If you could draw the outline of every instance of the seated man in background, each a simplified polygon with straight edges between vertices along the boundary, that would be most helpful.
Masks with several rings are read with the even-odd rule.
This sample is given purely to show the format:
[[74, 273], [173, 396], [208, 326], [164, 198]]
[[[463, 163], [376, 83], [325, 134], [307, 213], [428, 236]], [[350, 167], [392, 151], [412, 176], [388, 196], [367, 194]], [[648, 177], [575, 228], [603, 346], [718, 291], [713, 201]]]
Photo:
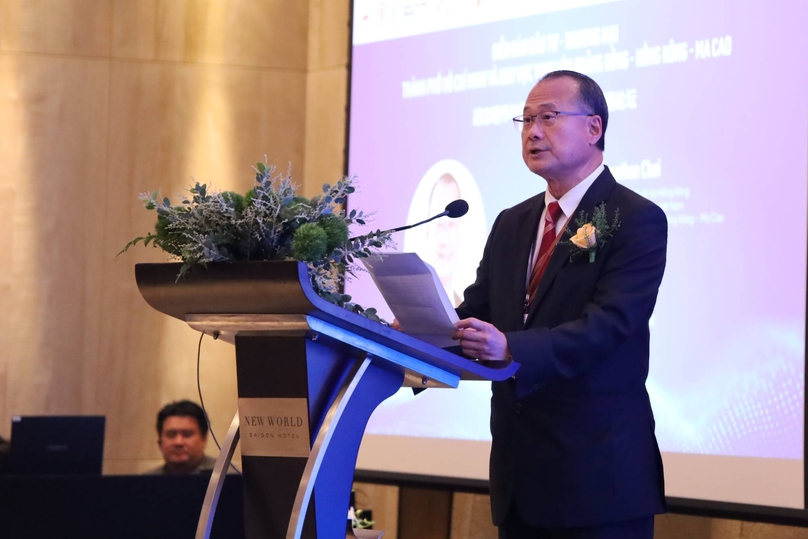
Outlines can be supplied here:
[[162, 453], [165, 464], [146, 472], [152, 474], [194, 474], [212, 470], [215, 464], [215, 459], [204, 454], [208, 431], [208, 425], [202, 408], [195, 403], [187, 400], [183, 400], [168, 404], [159, 411], [157, 418], [158, 445]]

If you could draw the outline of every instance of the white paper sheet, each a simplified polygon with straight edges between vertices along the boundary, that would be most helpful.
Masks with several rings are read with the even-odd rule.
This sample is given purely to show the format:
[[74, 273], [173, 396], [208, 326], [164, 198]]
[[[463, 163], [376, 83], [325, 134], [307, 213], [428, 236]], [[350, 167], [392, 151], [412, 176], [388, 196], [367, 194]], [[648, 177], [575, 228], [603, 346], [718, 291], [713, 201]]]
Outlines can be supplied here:
[[458, 345], [458, 341], [451, 340], [451, 334], [456, 331], [454, 324], [459, 319], [434, 269], [414, 253], [386, 253], [380, 256], [362, 260], [364, 264], [402, 329], [406, 333], [441, 348]]

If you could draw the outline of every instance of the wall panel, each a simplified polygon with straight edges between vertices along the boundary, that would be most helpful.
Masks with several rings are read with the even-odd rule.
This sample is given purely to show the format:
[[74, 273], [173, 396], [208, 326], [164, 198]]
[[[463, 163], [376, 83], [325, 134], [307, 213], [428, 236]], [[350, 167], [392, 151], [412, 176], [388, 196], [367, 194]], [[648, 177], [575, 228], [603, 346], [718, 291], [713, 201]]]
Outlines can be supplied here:
[[117, 58], [215, 64], [264, 68], [307, 70], [308, 2], [298, 1], [237, 0], [217, 1], [191, 0], [114, 0], [113, 41], [113, 56]]
[[451, 521], [451, 539], [496, 539], [498, 535], [497, 528], [493, 525], [489, 497], [485, 495], [456, 492], [453, 498]]
[[0, 51], [8, 51], [65, 55], [96, 56], [108, 56], [111, 42], [111, 22], [112, 0], [0, 0]]
[[[81, 397], [86, 378], [94, 375], [84, 367], [92, 346], [85, 338], [89, 320], [97, 315], [88, 277], [93, 275], [93, 257], [103, 223], [91, 192], [104, 181], [109, 63], [103, 60], [69, 59], [54, 57], [2, 55], [0, 61], [4, 75], [1, 89], [0, 120], [7, 127], [0, 136], [15, 139], [2, 142], [6, 159], [0, 173], [0, 191], [13, 194], [12, 202], [5, 202], [11, 221], [8, 260], [0, 272], [4, 274], [2, 280], [12, 285], [7, 299], [14, 307], [8, 315], [8, 329], [15, 338], [4, 351], [8, 359], [7, 371], [10, 381], [6, 394], [6, 413], [74, 413], [91, 411], [90, 402]], [[2, 433], [9, 427], [4, 420]]]
[[354, 483], [356, 509], [371, 510], [374, 523], [373, 530], [384, 531], [384, 539], [398, 539], [398, 510], [400, 489], [398, 486], [367, 483]]
[[351, 2], [347, 0], [309, 0], [309, 26], [308, 70], [318, 70], [324, 68], [345, 68], [348, 62], [349, 48], [350, 21], [346, 16], [350, 11]]
[[[152, 229], [155, 214], [144, 209], [136, 196], [158, 188], [173, 198], [196, 179], [220, 189], [248, 190], [255, 178], [251, 166], [265, 154], [284, 171], [291, 161], [303, 183], [308, 29], [308, 3], [276, 1], [170, 1], [0, 0], [0, 161], [0, 224], [5, 232], [0, 238], [0, 324], [9, 330], [0, 337], [0, 435], [9, 436], [11, 414], [58, 413], [100, 413], [107, 416], [106, 473], [140, 471], [159, 463], [154, 426], [156, 410], [171, 399], [196, 398], [196, 352], [199, 333], [148, 308], [136, 290], [133, 267], [138, 262], [167, 260], [160, 251], [140, 248], [116, 257], [127, 241]], [[231, 345], [206, 339], [202, 349], [202, 387], [215, 429], [223, 439], [236, 408], [234, 351]], [[216, 454], [210, 439], [209, 453]]]
[[[318, 193], [321, 185], [326, 182], [332, 183], [344, 175], [345, 151], [345, 132], [347, 93], [347, 72], [344, 67], [324, 69], [310, 72], [308, 76], [307, 89], [305, 144], [305, 163], [308, 197]], [[359, 189], [363, 181], [373, 181], [373, 179], [361, 178], [361, 171], [357, 171], [360, 175]]]
[[303, 73], [275, 71], [262, 71], [260, 93], [256, 104], [261, 113], [251, 116], [251, 120], [260, 124], [262, 131], [262, 142], [254, 146], [255, 151], [249, 155], [242, 154], [241, 162], [250, 165], [266, 154], [269, 163], [278, 167], [278, 172], [285, 172], [291, 163], [294, 183], [302, 185], [307, 181], [305, 154], [306, 133], [307, 75]]

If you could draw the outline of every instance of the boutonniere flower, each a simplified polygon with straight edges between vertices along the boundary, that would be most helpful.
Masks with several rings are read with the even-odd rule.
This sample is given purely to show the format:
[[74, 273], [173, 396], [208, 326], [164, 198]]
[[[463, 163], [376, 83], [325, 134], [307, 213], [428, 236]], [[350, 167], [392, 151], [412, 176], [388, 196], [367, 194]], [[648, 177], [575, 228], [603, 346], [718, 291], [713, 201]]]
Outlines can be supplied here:
[[590, 263], [594, 262], [598, 251], [620, 226], [619, 215], [619, 209], [615, 210], [612, 222], [608, 222], [605, 202], [595, 207], [591, 220], [587, 218], [586, 213], [582, 210], [576, 220], [578, 227], [574, 235], [568, 226], [564, 232], [570, 236], [569, 241], [562, 242], [571, 244], [574, 250], [570, 257], [570, 261], [580, 253], [587, 253]]

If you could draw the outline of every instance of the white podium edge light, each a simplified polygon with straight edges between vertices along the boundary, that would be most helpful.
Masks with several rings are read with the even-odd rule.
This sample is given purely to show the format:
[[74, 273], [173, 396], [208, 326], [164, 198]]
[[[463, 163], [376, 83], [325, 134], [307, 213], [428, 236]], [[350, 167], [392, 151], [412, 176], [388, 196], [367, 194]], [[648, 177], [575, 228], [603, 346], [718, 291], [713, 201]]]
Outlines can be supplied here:
[[216, 510], [226, 474], [226, 470], [229, 466], [240, 436], [239, 425], [239, 413], [237, 410], [228, 431], [224, 444], [219, 453], [207, 488], [196, 532], [195, 539], [209, 539]]
[[303, 473], [292, 510], [286, 537], [288, 539], [300, 539], [309, 503], [322, 461], [328, 449], [331, 439], [347, 405], [361, 380], [371, 363], [371, 358], [365, 358], [361, 363], [357, 363], [354, 373], [348, 377], [342, 386], [336, 398], [329, 409], [317, 435]]

